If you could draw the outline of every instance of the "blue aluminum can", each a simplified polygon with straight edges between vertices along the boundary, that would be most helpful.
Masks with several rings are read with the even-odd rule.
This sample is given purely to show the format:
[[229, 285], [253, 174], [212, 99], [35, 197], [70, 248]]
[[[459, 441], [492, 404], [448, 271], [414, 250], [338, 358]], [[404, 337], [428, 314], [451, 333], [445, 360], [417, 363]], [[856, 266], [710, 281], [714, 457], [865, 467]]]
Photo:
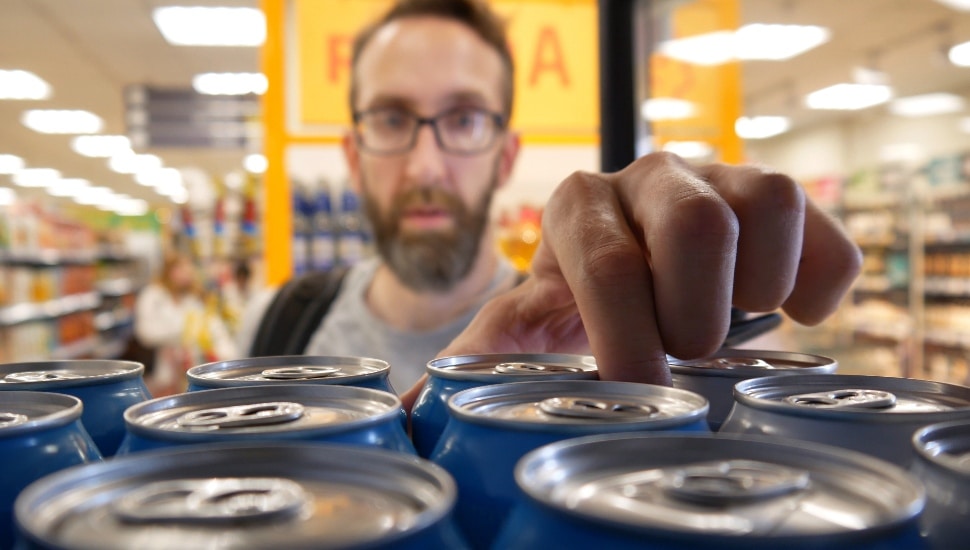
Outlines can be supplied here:
[[367, 388], [328, 385], [275, 385], [249, 386], [190, 392], [144, 402], [128, 409], [124, 416], [128, 433], [118, 451], [119, 455], [139, 452], [171, 446], [223, 442], [269, 441], [300, 440], [374, 446], [391, 450], [416, 454], [408, 436], [399, 420], [400, 399], [391, 393]]
[[294, 384], [339, 385], [370, 388], [396, 394], [388, 378], [390, 366], [386, 361], [371, 358], [334, 356], [269, 356], [217, 362], [196, 366], [188, 370], [188, 391], [269, 384]]
[[590, 356], [563, 354], [479, 354], [439, 358], [429, 362], [426, 369], [428, 377], [412, 409], [411, 420], [412, 439], [420, 456], [429, 458], [448, 421], [448, 399], [459, 391], [481, 386], [522, 381], [598, 379], [598, 373], [594, 358]]
[[443, 469], [413, 455], [352, 446], [298, 442], [256, 443], [252, 444], [219, 444], [158, 450], [79, 467], [46, 477], [28, 487], [16, 501], [16, 519], [23, 548], [68, 550], [97, 548], [106, 550], [228, 549], [364, 548], [413, 550], [466, 548], [450, 518], [456, 495], [454, 481]]
[[910, 439], [917, 429], [930, 424], [951, 420], [970, 419], [970, 388], [950, 384], [903, 378], [831, 374], [827, 375], [798, 375], [760, 378], [739, 382], [735, 387], [735, 405], [719, 432], [728, 433], [747, 433], [786, 437], [836, 446], [869, 454], [908, 469], [916, 455]]
[[13, 511], [15, 498], [30, 483], [46, 475], [68, 467], [91, 461], [101, 460], [100, 454], [81, 422], [82, 408], [81, 400], [72, 396], [48, 392], [8, 391], [0, 395], [0, 485], [0, 548], [10, 548], [14, 542], [13, 529]]
[[924, 483], [927, 495], [927, 505], [921, 521], [922, 529], [930, 547], [936, 550], [951, 549], [965, 547], [970, 539], [970, 421], [965, 420], [930, 425], [917, 431], [912, 438], [917, 455], [912, 468], [914, 475]]
[[41, 391], [61, 393], [78, 397], [83, 403], [82, 423], [104, 457], [109, 457], [115, 453], [125, 434], [123, 414], [128, 407], [151, 398], [143, 379], [144, 366], [140, 363], [116, 360], [63, 360], [0, 364], [0, 390]]
[[508, 520], [494, 547], [510, 550], [562, 547], [655, 550], [723, 549], [728, 550], [909, 550], [922, 548], [917, 518], [925, 503], [921, 484], [904, 470], [875, 458], [837, 448], [761, 437], [714, 434], [621, 434], [578, 438], [545, 446], [525, 456], [516, 467], [516, 481], [525, 496]]
[[707, 419], [712, 430], [717, 431], [728, 415], [734, 403], [733, 388], [737, 382], [753, 378], [794, 374], [834, 374], [837, 368], [837, 361], [824, 356], [790, 352], [725, 348], [706, 358], [691, 360], [684, 360], [668, 357], [673, 386], [698, 393], [708, 399], [711, 408]]
[[518, 498], [513, 473], [516, 462], [529, 451], [551, 442], [591, 434], [640, 431], [708, 431], [706, 420], [709, 403], [701, 396], [685, 390], [639, 383], [574, 380], [566, 381], [519, 382], [473, 388], [456, 393], [449, 401], [451, 417], [431, 458], [455, 476], [460, 496], [456, 509], [456, 521], [473, 547], [487, 548]]

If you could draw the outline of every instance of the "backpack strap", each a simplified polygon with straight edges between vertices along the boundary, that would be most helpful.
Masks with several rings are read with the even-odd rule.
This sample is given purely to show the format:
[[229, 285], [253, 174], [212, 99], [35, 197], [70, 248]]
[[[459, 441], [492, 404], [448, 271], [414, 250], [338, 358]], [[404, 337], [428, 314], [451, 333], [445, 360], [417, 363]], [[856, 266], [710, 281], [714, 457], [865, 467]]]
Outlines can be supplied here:
[[284, 355], [299, 355], [303, 353], [310, 339], [329, 309], [340, 289], [344, 278], [349, 268], [345, 266], [339, 266], [326, 271], [312, 272], [290, 280], [281, 287], [267, 309], [261, 320], [249, 356], [254, 357]]

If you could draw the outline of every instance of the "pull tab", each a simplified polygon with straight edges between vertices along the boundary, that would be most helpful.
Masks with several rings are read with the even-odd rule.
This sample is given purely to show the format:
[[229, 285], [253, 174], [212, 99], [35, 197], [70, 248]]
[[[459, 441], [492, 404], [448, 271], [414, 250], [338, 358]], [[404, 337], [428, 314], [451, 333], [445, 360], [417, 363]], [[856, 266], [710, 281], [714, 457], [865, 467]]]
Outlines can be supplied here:
[[970, 472], [970, 452], [967, 452], [957, 456], [957, 466], [963, 471]]
[[494, 371], [501, 374], [522, 375], [546, 374], [567, 373], [582, 372], [583, 369], [561, 365], [544, 365], [531, 363], [515, 362], [507, 362], [494, 365]]
[[36, 371], [20, 372], [7, 374], [4, 378], [5, 381], [28, 383], [42, 382], [77, 379], [84, 378], [84, 376], [70, 372], [57, 370], [59, 371]]
[[304, 408], [300, 403], [286, 402], [271, 402], [258, 404], [213, 408], [189, 412], [182, 415], [177, 419], [177, 423], [180, 427], [189, 428], [219, 429], [247, 427], [285, 423], [297, 420], [304, 414]]
[[26, 423], [28, 421], [28, 417], [22, 414], [9, 412], [0, 412], [0, 429], [11, 427]]
[[810, 393], [790, 396], [784, 399], [788, 403], [800, 406], [829, 409], [841, 408], [848, 409], [881, 409], [893, 407], [896, 403], [896, 396], [889, 392], [879, 390], [857, 389], [844, 389], [827, 392]]
[[713, 368], [724, 369], [728, 370], [740, 368], [751, 368], [774, 369], [775, 367], [762, 359], [754, 358], [735, 357], [733, 358], [718, 358], [709, 362], [706, 366]]
[[264, 378], [271, 380], [293, 380], [314, 379], [330, 377], [339, 373], [340, 369], [336, 367], [308, 366], [294, 366], [269, 369], [265, 369], [261, 373]]
[[744, 460], [729, 460], [695, 464], [671, 471], [666, 471], [660, 485], [666, 494], [675, 499], [713, 506], [722, 506], [732, 503], [766, 500], [806, 489], [809, 483], [809, 472], [758, 461]]
[[659, 411], [656, 407], [634, 403], [611, 400], [599, 400], [571, 397], [556, 397], [545, 399], [539, 403], [539, 407], [542, 412], [555, 416], [592, 419], [611, 419], [622, 420], [640, 417], [648, 417], [656, 415]]
[[281, 478], [210, 478], [206, 479], [185, 479], [152, 483], [130, 492], [122, 497], [114, 507], [114, 513], [123, 521], [131, 523], [173, 523], [216, 524], [277, 520], [295, 516], [310, 501], [300, 484]]

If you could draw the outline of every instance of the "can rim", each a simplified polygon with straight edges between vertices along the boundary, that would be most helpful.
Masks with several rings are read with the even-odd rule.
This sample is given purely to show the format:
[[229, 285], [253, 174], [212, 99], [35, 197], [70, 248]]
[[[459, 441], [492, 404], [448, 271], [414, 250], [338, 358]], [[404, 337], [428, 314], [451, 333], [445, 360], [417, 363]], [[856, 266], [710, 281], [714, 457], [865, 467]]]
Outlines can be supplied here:
[[481, 382], [495, 382], [496, 374], [489, 372], [462, 370], [483, 363], [491, 363], [495, 365], [502, 363], [532, 363], [580, 368], [582, 372], [554, 373], [530, 375], [525, 374], [509, 375], [515, 376], [517, 380], [561, 380], [591, 378], [596, 378], [598, 374], [594, 356], [589, 355], [545, 353], [483, 353], [442, 357], [431, 360], [426, 365], [426, 371], [431, 379], [442, 378], [451, 380]]
[[[107, 384], [142, 377], [145, 369], [144, 364], [132, 361], [112, 359], [81, 359], [77, 360], [56, 360], [9, 363], [0, 364], [0, 376], [24, 372], [54, 370], [68, 370], [72, 367], [95, 371], [96, 373], [89, 376], [51, 381], [21, 382], [7, 382], [0, 379], [0, 390], [28, 390], [87, 386]], [[104, 367], [113, 367], [112, 372], [104, 372]]]
[[52, 392], [30, 391], [21, 391], [7, 391], [2, 394], [2, 406], [21, 404], [34, 404], [41, 402], [48, 405], [62, 407], [54, 412], [0, 430], [0, 438], [7, 438], [67, 425], [80, 419], [83, 411], [83, 403], [79, 398], [70, 395]]
[[[948, 471], [955, 475], [965, 477], [970, 481], [970, 467], [961, 465], [957, 460], [946, 453], [945, 441], [958, 444], [966, 452], [970, 453], [970, 419], [963, 419], [931, 424], [918, 429], [912, 436], [911, 441], [919, 460], [931, 465]], [[951, 440], [955, 437], [960, 438], [955, 442]], [[945, 443], [941, 447], [940, 443]]]
[[[309, 366], [360, 366], [373, 369], [372, 371], [324, 379], [319, 378], [301, 382], [306, 384], [327, 385], [344, 385], [388, 376], [390, 366], [388, 362], [380, 359], [367, 357], [298, 355], [283, 355], [246, 358], [212, 362], [195, 366], [189, 369], [186, 374], [189, 384], [209, 388], [218, 388], [246, 386], [262, 383], [258, 381], [216, 377], [215, 374], [245, 368], [259, 368]], [[283, 383], [301, 383], [300, 380], [289, 380]]]
[[725, 358], [754, 358], [766, 360], [789, 361], [808, 364], [807, 366], [773, 369], [768, 369], [757, 367], [741, 367], [729, 369], [719, 369], [679, 363], [680, 359], [669, 357], [668, 364], [672, 375], [722, 377], [730, 378], [747, 379], [757, 375], [757, 377], [801, 374], [830, 374], [836, 372], [839, 363], [835, 359], [819, 355], [795, 352], [768, 350], [755, 350], [731, 348], [724, 348], [709, 356], [705, 357], [699, 360]]
[[[821, 542], [831, 539], [835, 542], [846, 542], [846, 537], [863, 537], [915, 521], [925, 506], [926, 496], [924, 487], [903, 469], [890, 463], [862, 453], [822, 444], [811, 444], [789, 439], [781, 440], [769, 436], [746, 434], [728, 434], [635, 432], [584, 436], [547, 444], [524, 455], [517, 463], [514, 476], [517, 485], [526, 498], [543, 508], [572, 518], [620, 528], [629, 533], [657, 535], [692, 540], [726, 539], [724, 533], [707, 533], [667, 526], [652, 526], [620, 521], [606, 513], [598, 514], [583, 513], [568, 506], [561, 506], [535, 487], [537, 478], [534, 474], [539, 464], [550, 457], [562, 460], [562, 453], [586, 446], [593, 448], [597, 446], [607, 447], [612, 441], [627, 440], [652, 440], [651, 448], [657, 449], [666, 442], [669, 448], [692, 444], [714, 446], [733, 441], [732, 445], [749, 449], [753, 447], [762, 451], [771, 448], [783, 449], [802, 460], [830, 466], [837, 463], [841, 468], [848, 464], [867, 469], [892, 480], [894, 485], [904, 488], [908, 506], [888, 508], [892, 516], [882, 523], [861, 530], [830, 533], [813, 533], [748, 535], [756, 540], [772, 542], [776, 544], [788, 541], [804, 543], [805, 539]], [[638, 453], [624, 453], [623, 455], [637, 457]], [[741, 538], [728, 535], [728, 540]]]

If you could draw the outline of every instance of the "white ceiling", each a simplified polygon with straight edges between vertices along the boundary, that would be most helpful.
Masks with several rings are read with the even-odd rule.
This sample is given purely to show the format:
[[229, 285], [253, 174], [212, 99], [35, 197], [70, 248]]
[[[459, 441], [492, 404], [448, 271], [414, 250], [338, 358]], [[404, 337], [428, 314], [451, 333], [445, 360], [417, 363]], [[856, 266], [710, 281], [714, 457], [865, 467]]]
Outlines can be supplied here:
[[[131, 176], [110, 172], [104, 159], [82, 158], [69, 148], [70, 137], [36, 134], [19, 123], [21, 114], [27, 108], [65, 108], [90, 110], [105, 119], [105, 133], [125, 133], [123, 91], [131, 83], [171, 87], [187, 87], [196, 73], [213, 71], [242, 72], [258, 71], [258, 51], [253, 48], [192, 48], [171, 46], [164, 41], [151, 20], [152, 8], [165, 4], [259, 6], [255, 0], [0, 0], [0, 68], [32, 70], [53, 86], [53, 98], [42, 101], [0, 101], [0, 152], [22, 156], [30, 167], [55, 167], [66, 177], [79, 177], [158, 204], [165, 200], [150, 189], [135, 184]], [[832, 29], [831, 42], [788, 62], [752, 62], [744, 66], [744, 93], [748, 114], [788, 114], [798, 127], [830, 121], [839, 117], [885, 116], [885, 109], [879, 107], [855, 114], [811, 112], [800, 106], [803, 94], [837, 82], [851, 80], [852, 67], [870, 62], [888, 74], [898, 97], [940, 90], [970, 95], [970, 68], [951, 67], [942, 53], [946, 45], [970, 40], [970, 13], [959, 13], [932, 0], [742, 0], [744, 21], [816, 24]], [[182, 167], [195, 166], [216, 175], [240, 168], [244, 151], [156, 149], [166, 166]], [[9, 182], [0, 174], [0, 186]]]

